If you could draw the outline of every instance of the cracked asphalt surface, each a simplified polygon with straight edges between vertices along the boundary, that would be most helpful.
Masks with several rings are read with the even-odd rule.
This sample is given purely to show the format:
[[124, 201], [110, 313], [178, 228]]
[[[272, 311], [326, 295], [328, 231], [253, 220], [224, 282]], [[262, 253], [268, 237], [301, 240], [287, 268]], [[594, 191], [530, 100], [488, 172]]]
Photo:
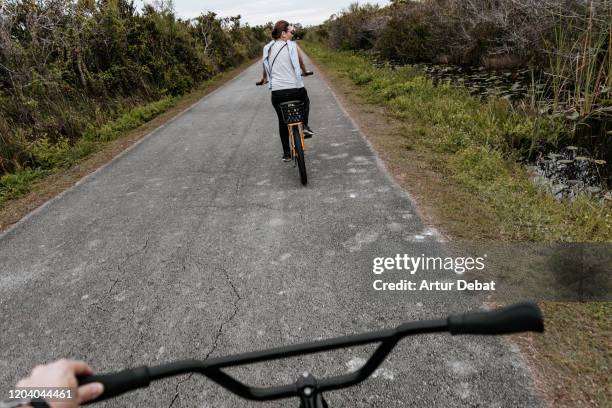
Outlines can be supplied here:
[[[311, 100], [311, 124], [317, 135], [307, 142], [308, 187], [301, 187], [296, 169], [280, 161], [281, 149], [268, 89], [253, 86], [261, 68], [257, 63], [235, 79], [208, 96], [111, 163], [47, 205], [0, 237], [0, 386], [6, 391], [35, 364], [66, 356], [85, 359], [101, 372], [188, 358], [206, 358], [394, 326], [411, 319], [433, 318], [480, 307], [481, 298], [455, 292], [373, 292], [373, 257], [439, 252], [433, 231], [422, 224], [408, 195], [390, 180], [370, 147], [338, 104], [327, 85], [317, 76], [305, 80]], [[497, 338], [436, 336], [431, 335], [404, 339], [374, 377], [357, 387], [325, 396], [334, 407], [378, 406], [383, 407], [528, 407], [539, 406], [525, 365], [509, 343]], [[264, 404], [242, 400], [196, 374], [169, 379], [100, 405], [112, 407], [138, 406], [175, 407], [297, 406], [295, 401], [285, 400]], [[306, 369], [318, 376], [343, 373], [362, 364], [371, 348], [365, 347], [231, 370], [236, 376], [252, 384], [265, 385], [293, 381]], [[431, 273], [427, 278], [448, 279], [454, 277]]]

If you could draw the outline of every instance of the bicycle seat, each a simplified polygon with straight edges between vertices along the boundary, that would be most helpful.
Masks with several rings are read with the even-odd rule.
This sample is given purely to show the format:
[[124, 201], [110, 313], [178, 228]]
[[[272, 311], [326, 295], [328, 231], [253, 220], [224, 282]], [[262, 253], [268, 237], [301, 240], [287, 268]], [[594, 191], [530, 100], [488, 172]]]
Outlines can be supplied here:
[[304, 111], [304, 105], [303, 101], [297, 100], [290, 100], [292, 101], [283, 102], [279, 104], [282, 114], [284, 120], [286, 124], [298, 123], [303, 121]]

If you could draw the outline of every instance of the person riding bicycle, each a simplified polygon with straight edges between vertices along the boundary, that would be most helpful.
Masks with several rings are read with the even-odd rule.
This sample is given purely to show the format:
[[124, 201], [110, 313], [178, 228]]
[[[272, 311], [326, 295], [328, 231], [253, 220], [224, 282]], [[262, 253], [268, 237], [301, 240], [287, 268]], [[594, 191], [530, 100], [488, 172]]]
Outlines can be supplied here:
[[296, 43], [292, 41], [295, 30], [287, 21], [281, 20], [274, 25], [272, 32], [272, 40], [263, 49], [263, 71], [261, 80], [256, 84], [260, 85], [268, 81], [268, 87], [271, 91], [271, 102], [278, 116], [280, 137], [283, 149], [283, 161], [291, 161], [288, 129], [284, 121], [279, 104], [293, 100], [304, 101], [304, 134], [306, 138], [310, 137], [314, 134], [308, 125], [309, 109], [309, 97], [300, 76], [308, 74]]

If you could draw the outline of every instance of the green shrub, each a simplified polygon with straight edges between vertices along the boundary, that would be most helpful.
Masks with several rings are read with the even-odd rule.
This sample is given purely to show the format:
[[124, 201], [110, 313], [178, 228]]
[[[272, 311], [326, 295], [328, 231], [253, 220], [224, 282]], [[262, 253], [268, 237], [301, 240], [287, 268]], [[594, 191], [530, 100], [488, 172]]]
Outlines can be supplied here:
[[396, 60], [404, 62], [410, 62], [431, 61], [435, 55], [432, 49], [429, 28], [420, 15], [408, 11], [405, 13], [398, 13], [392, 16], [377, 37], [374, 49], [383, 57], [392, 60]]
[[6, 174], [0, 177], [0, 204], [9, 199], [16, 198], [30, 191], [33, 181], [46, 173], [42, 170], [38, 169], [39, 170], [23, 169], [25, 170], [20, 170], [12, 174]]
[[491, 182], [499, 178], [507, 177], [508, 173], [506, 166], [506, 162], [500, 152], [483, 146], [470, 146], [456, 152], [451, 158], [449, 163], [455, 170], [466, 184], [470, 184], [475, 183], [479, 185], [482, 183]]
[[30, 153], [32, 156], [32, 160], [37, 167], [38, 168], [47, 170], [56, 167], [62, 167], [70, 163], [67, 163], [67, 153], [71, 148], [69, 140], [65, 138], [62, 138], [54, 143], [50, 142], [48, 138], [44, 137], [36, 140], [30, 147]]
[[213, 12], [204, 13], [191, 21], [177, 18], [169, 3], [146, 4], [139, 13], [130, 0], [98, 1], [61, 0], [46, 2], [33, 2], [29, 0], [5, 0], [0, 7], [0, 68], [0, 174], [15, 171], [20, 168], [40, 166], [47, 169], [55, 163], [71, 162], [59, 153], [66, 150], [66, 145], [80, 146], [78, 156], [92, 149], [90, 144], [78, 144], [83, 134], [90, 140], [111, 140], [124, 128], [132, 128], [158, 112], [150, 105], [151, 112], [134, 112], [112, 125], [105, 125], [135, 106], [147, 104], [168, 96], [180, 96], [217, 74], [259, 54], [263, 43], [269, 35], [268, 28], [241, 26], [239, 17], [220, 18]]

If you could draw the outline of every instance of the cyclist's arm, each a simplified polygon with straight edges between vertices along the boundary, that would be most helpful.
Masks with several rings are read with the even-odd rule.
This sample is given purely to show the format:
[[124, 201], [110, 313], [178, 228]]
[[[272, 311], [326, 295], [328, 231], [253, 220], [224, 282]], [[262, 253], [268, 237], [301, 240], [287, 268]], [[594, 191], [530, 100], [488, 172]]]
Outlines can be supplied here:
[[262, 75], [261, 80], [256, 83], [258, 85], [263, 85], [263, 84], [268, 82], [267, 79], [267, 73], [265, 67], [264, 65]]
[[307, 70], [303, 61], [302, 56], [299, 50], [298, 51], [298, 57], [300, 68], [302, 72], [302, 75], [305, 75], [307, 72]]
[[29, 376], [20, 380], [15, 387], [40, 388], [44, 388], [48, 387], [69, 389], [72, 395], [72, 399], [65, 399], [60, 402], [49, 402], [50, 408], [74, 408], [101, 395], [103, 391], [103, 385], [100, 383], [90, 383], [78, 387], [77, 375], [88, 375], [92, 374], [92, 369], [87, 363], [80, 361], [68, 360], [64, 359], [53, 362], [49, 364], [36, 366], [31, 372]]

